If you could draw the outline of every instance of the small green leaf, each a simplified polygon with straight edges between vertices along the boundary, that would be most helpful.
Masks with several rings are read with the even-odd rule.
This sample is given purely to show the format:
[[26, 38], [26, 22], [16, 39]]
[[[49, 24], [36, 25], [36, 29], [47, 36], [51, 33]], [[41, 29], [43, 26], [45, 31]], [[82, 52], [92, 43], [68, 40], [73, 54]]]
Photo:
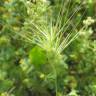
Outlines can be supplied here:
[[44, 50], [39, 47], [35, 46], [37, 47], [31, 48], [33, 49], [29, 52], [29, 56], [30, 60], [32, 63], [33, 64], [38, 67], [39, 66], [46, 63], [46, 58], [47, 60], [45, 52], [44, 51]]

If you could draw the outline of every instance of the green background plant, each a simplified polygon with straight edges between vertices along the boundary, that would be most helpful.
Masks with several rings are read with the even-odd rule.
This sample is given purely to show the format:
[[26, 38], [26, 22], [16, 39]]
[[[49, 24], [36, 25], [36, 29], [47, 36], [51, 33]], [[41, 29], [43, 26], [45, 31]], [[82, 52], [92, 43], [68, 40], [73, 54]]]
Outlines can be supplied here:
[[[56, 52], [52, 51], [53, 50], [47, 52], [43, 49], [39, 47], [32, 41], [30, 40], [34, 39], [31, 35], [30, 37], [30, 32], [35, 30], [34, 25], [35, 24], [42, 27], [43, 28], [44, 26], [48, 26], [48, 20], [46, 23], [46, 18], [50, 21], [51, 14], [53, 13], [54, 17], [54, 19], [59, 10], [62, 3], [60, 0], [32, 0], [29, 2], [30, 0], [0, 0], [0, 96], [57, 96], [70, 96], [95, 96], [96, 94], [96, 77], [95, 79], [96, 71], [96, 40], [95, 23], [89, 25], [82, 31], [81, 32], [79, 37], [69, 45], [70, 46], [63, 51], [60, 55], [56, 54]], [[83, 8], [76, 14], [76, 18], [71, 19], [75, 22], [75, 23], [80, 21], [81, 22], [78, 27], [78, 29], [82, 29], [83, 23], [82, 25], [83, 20], [90, 16], [94, 18], [94, 23], [95, 21], [95, 2], [92, 0], [84, 0], [84, 4], [82, 6]], [[81, 0], [72, 0], [71, 3], [75, 5], [70, 7], [69, 6], [69, 11], [76, 6], [80, 4]], [[67, 31], [70, 32], [71, 25]], [[65, 23], [66, 20], [68, 20], [63, 18]], [[83, 12], [84, 14], [82, 18], [82, 16]], [[56, 19], [53, 21], [56, 22]], [[67, 15], [69, 16], [71, 13]], [[63, 22], [61, 22], [62, 26]], [[31, 23], [33, 22], [34, 24]]]

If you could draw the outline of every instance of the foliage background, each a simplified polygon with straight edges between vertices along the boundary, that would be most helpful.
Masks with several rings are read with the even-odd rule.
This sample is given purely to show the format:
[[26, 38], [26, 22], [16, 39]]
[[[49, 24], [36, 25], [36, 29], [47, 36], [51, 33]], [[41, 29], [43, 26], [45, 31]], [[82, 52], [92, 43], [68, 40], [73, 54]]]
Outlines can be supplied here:
[[[58, 10], [58, 6], [61, 4], [60, 0], [49, 0], [48, 2], [45, 0], [46, 4], [45, 2], [43, 5], [42, 0], [33, 0], [29, 3], [27, 5], [28, 0], [0, 0], [0, 96], [55, 96], [56, 92], [55, 87], [55, 83], [54, 82], [56, 77], [50, 66], [48, 66], [47, 58], [43, 49], [38, 47], [34, 44], [31, 44], [19, 35], [14, 33], [20, 33], [22, 30], [22, 37], [28, 31], [31, 29], [29, 21], [35, 22], [35, 23], [40, 25], [44, 24], [46, 25], [43, 14], [45, 14], [49, 11], [49, 18], [50, 16], [51, 10], [49, 9], [55, 8], [55, 12], [56, 11]], [[57, 77], [58, 77], [57, 82], [58, 89], [57, 96], [95, 96], [96, 94], [96, 27], [96, 23], [94, 23], [90, 25], [82, 32], [78, 39], [77, 39], [65, 50], [63, 54], [64, 54], [63, 61], [58, 57], [59, 56], [53, 58], [54, 52], [53, 54], [49, 53], [47, 57], [52, 58], [48, 61], [58, 63], [63, 62], [64, 67], [62, 70], [62, 67], [57, 67], [58, 72]], [[79, 21], [81, 17], [83, 18], [82, 19], [79, 27], [81, 28], [83, 20], [90, 16], [95, 20], [96, 12], [95, 3], [96, 5], [95, 0], [84, 0], [83, 9], [79, 12], [78, 12], [77, 16], [74, 20], [74, 23], [75, 22]], [[71, 1], [77, 5], [79, 4], [81, 0], [73, 0]], [[83, 17], [82, 17], [82, 14], [84, 10], [86, 10]], [[56, 61], [51, 61], [54, 60]]]

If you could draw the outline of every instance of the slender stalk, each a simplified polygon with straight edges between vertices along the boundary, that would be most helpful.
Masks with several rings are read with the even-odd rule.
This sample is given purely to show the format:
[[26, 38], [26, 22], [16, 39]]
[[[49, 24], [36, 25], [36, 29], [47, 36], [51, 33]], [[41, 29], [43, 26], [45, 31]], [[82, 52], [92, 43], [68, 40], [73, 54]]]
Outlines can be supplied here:
[[48, 57], [48, 61], [52, 69], [54, 74], [55, 74], [55, 88], [56, 96], [58, 96], [58, 86], [57, 83], [58, 85], [57, 76], [57, 70], [56, 70], [54, 62], [52, 63], [53, 62], [49, 62], [51, 61], [48, 55], [47, 59]]

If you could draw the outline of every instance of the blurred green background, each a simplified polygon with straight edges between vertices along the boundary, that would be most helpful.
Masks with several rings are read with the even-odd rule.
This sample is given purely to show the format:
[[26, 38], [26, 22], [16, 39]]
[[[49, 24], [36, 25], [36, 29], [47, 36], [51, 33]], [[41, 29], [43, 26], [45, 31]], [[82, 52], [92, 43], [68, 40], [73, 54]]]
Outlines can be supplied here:
[[[20, 33], [21, 30], [23, 30], [22, 37], [25, 32], [26, 35], [26, 31], [30, 31], [30, 24], [25, 24], [27, 20], [27, 22], [31, 20], [37, 24], [41, 24], [41, 25], [46, 23], [44, 19], [43, 14], [45, 14], [49, 11], [49, 18], [50, 16], [51, 9], [53, 9], [55, 13], [54, 14], [54, 19], [56, 12], [60, 9], [58, 9], [61, 3], [62, 3], [61, 0], [47, 0], [49, 1], [43, 0], [0, 0], [0, 96], [56, 96], [55, 88], [54, 83], [55, 79], [55, 75], [50, 67], [51, 66], [45, 65], [48, 64], [46, 55], [43, 49], [38, 47], [34, 44], [29, 44], [31, 43], [26, 42], [26, 40], [16, 33]], [[83, 27], [82, 23], [87, 17], [91, 17], [94, 19], [94, 23], [90, 24], [84, 32], [64, 51], [64, 57], [62, 62], [66, 68], [59, 67], [57, 68], [58, 72], [57, 76], [58, 78], [57, 82], [58, 90], [57, 96], [96, 96], [96, 24], [95, 20], [96, 12], [96, 1], [94, 0], [71, 0], [71, 3], [73, 3], [77, 6], [82, 2], [83, 2], [82, 6], [82, 10], [80, 10], [77, 14], [76, 18], [74, 18], [74, 22], [78, 22], [80, 20], [79, 28]], [[61, 58], [60, 60], [58, 57], [54, 57], [57, 63], [60, 63]], [[48, 56], [50, 55], [54, 56], [54, 54], [48, 54]], [[50, 62], [54, 62], [52, 61], [50, 60]], [[70, 11], [71, 13], [71, 8]]]

